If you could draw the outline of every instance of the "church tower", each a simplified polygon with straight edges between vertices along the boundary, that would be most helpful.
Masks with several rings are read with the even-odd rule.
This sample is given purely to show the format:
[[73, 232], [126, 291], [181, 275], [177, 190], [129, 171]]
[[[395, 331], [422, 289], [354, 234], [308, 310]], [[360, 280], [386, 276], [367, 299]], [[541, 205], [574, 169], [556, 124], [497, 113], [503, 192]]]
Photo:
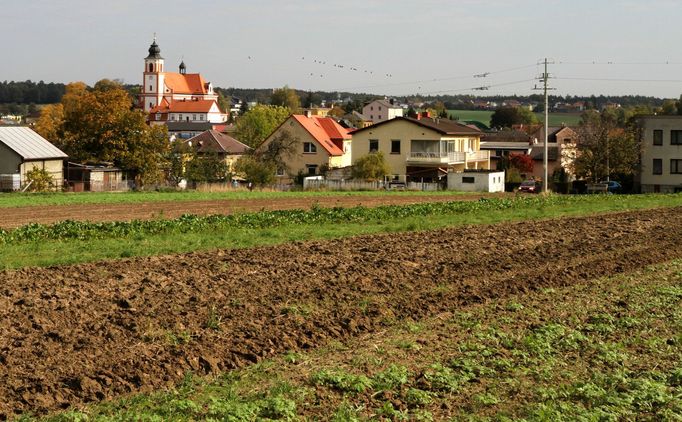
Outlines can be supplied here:
[[156, 42], [156, 35], [148, 51], [148, 55], [144, 60], [144, 73], [141, 94], [142, 105], [145, 112], [160, 104], [163, 98], [164, 90], [164, 59], [160, 54], [161, 50]]

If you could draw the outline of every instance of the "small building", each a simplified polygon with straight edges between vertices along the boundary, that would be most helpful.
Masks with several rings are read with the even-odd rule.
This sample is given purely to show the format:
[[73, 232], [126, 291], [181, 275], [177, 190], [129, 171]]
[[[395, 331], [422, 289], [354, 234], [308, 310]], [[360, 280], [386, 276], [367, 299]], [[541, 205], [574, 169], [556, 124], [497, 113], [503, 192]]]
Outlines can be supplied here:
[[133, 181], [128, 178], [126, 172], [118, 167], [114, 167], [111, 163], [83, 164], [68, 162], [66, 170], [68, 189], [77, 192], [105, 192], [126, 191], [130, 189]]
[[682, 116], [676, 115], [646, 116], [639, 119], [641, 138], [641, 166], [639, 178], [642, 193], [667, 193], [682, 192]]
[[379, 99], [371, 102], [364, 106], [362, 111], [362, 115], [374, 123], [378, 123], [398, 117], [403, 117], [403, 109], [400, 107], [393, 104], [387, 100]]
[[[23, 187], [26, 183], [26, 174], [34, 168], [45, 169], [52, 177], [54, 186], [61, 188], [64, 180], [64, 161], [68, 156], [40, 135], [27, 127], [10, 126], [12, 127], [0, 127], [0, 175], [19, 175], [19, 184]], [[15, 180], [16, 176], [11, 176]]]
[[504, 192], [505, 188], [505, 172], [493, 170], [466, 170], [459, 172], [452, 171], [448, 173], [448, 190], [471, 192]]

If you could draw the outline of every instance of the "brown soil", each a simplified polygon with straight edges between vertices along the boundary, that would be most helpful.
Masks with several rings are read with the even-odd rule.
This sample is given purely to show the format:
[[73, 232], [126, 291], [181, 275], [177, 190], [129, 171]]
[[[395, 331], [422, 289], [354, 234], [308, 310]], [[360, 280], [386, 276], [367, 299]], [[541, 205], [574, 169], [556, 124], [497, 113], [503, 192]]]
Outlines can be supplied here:
[[41, 413], [132, 392], [174, 386], [186, 372], [208, 373], [238, 368], [288, 350], [306, 349], [376, 331], [403, 318], [418, 319], [474, 303], [549, 286], [565, 286], [681, 257], [678, 243], [682, 235], [682, 208], [674, 208], [589, 217], [448, 229], [426, 232], [360, 237], [245, 250], [197, 253], [38, 269], [25, 269], [0, 272], [0, 419], [28, 411]]
[[2, 210], [3, 217], [0, 221], [0, 228], [9, 229], [32, 223], [48, 224], [69, 219], [82, 221], [87, 220], [95, 222], [108, 221], [126, 221], [135, 219], [176, 218], [184, 214], [208, 215], [213, 214], [227, 214], [263, 210], [308, 209], [314, 204], [324, 207], [344, 207], [359, 206], [374, 207], [382, 205], [392, 205], [433, 202], [476, 200], [486, 195], [477, 194], [459, 195], [445, 195], [345, 196], [311, 197], [264, 199], [213, 200], [193, 201], [166, 201], [135, 203], [35, 206], [8, 208]]

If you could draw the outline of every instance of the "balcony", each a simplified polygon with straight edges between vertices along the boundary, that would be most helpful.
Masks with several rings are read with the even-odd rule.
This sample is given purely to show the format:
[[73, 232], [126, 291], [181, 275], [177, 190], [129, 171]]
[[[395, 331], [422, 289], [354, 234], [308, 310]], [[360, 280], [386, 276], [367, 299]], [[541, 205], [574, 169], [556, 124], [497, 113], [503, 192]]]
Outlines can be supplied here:
[[464, 164], [468, 162], [489, 161], [490, 151], [462, 152], [458, 151], [454, 152], [432, 152], [422, 151], [420, 152], [410, 152], [407, 158], [407, 162], [411, 164], [426, 164], [445, 165]]

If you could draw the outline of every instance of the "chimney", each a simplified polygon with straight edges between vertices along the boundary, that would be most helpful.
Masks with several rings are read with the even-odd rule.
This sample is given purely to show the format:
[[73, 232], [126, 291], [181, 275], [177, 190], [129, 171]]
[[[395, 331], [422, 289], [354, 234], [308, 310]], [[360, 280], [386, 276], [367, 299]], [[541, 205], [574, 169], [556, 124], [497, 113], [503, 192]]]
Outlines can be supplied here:
[[422, 114], [421, 112], [418, 112], [416, 116], [416, 118], [417, 120], [421, 120]]
[[311, 110], [310, 109], [306, 109], [304, 113], [307, 118], [311, 118], [312, 114]]

